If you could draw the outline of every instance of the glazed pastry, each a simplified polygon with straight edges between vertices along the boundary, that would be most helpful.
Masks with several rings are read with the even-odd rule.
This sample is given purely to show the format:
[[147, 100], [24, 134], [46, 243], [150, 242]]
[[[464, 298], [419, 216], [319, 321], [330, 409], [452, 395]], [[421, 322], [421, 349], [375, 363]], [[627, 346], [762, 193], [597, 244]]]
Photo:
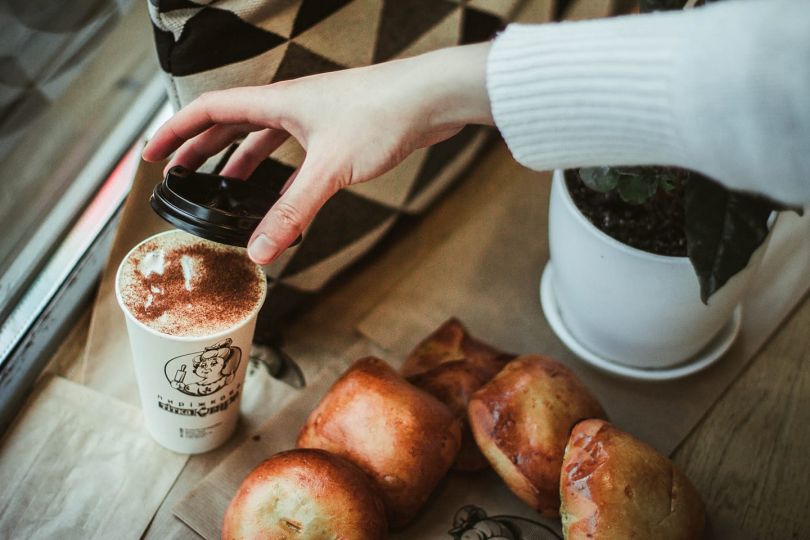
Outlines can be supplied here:
[[232, 500], [225, 514], [222, 533], [222, 540], [245, 540], [252, 539], [275, 540], [331, 540], [338, 538], [345, 540], [377, 540], [385, 538], [387, 531], [387, 519], [384, 505], [376, 487], [358, 467], [340, 457], [321, 450], [306, 450], [300, 449], [278, 453], [255, 468], [245, 479]]
[[606, 416], [602, 407], [573, 373], [560, 363], [539, 355], [519, 356], [473, 395], [468, 408], [470, 423], [475, 440], [492, 466], [516, 495], [546, 517], [558, 517], [560, 504], [559, 487], [560, 473], [565, 447], [571, 428], [581, 419]]
[[467, 471], [481, 470], [488, 467], [489, 463], [480, 451], [473, 438], [469, 426], [467, 415], [467, 406], [471, 395], [488, 380], [476, 367], [464, 360], [455, 360], [441, 365], [425, 373], [409, 377], [408, 381], [434, 396], [447, 405], [459, 421], [461, 428], [461, 446], [453, 466], [456, 470]]
[[505, 353], [471, 337], [459, 320], [452, 317], [418, 345], [408, 356], [403, 366], [402, 371], [410, 382], [430, 393], [446, 404], [460, 420], [462, 427], [462, 445], [453, 468], [465, 471], [479, 470], [488, 467], [488, 462], [481, 453], [473, 438], [469, 428], [467, 416], [467, 406], [472, 393], [489, 380], [515, 355]]
[[356, 362], [334, 385], [311, 414], [299, 433], [298, 446], [302, 448], [319, 448], [342, 456], [356, 464], [369, 475], [379, 488], [387, 508], [391, 527], [403, 526], [411, 520], [453, 463], [459, 450], [461, 436], [459, 422], [447, 407], [434, 397], [410, 384], [384, 361], [370, 357]]
[[687, 478], [665, 457], [646, 444], [602, 420], [586, 420], [577, 424], [571, 434], [564, 457], [560, 489], [562, 501], [561, 512], [565, 539], [613, 540], [631, 538], [665, 540], [696, 539], [702, 537], [705, 515], [700, 495]]
[[506, 353], [470, 336], [466, 329], [458, 319], [450, 318], [435, 331], [418, 345], [407, 357], [401, 369], [402, 376], [409, 377], [429, 371], [444, 363], [463, 359], [475, 366], [486, 379], [493, 377], [509, 360], [513, 359], [515, 355]]

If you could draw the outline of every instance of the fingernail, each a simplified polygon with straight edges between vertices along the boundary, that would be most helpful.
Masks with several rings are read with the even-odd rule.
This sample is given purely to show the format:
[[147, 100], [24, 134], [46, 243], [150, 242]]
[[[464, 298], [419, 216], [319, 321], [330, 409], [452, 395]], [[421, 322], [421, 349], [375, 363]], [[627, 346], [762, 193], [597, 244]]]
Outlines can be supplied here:
[[269, 239], [266, 235], [262, 233], [257, 236], [250, 244], [248, 248], [248, 254], [253, 261], [259, 264], [267, 264], [277, 256], [278, 248], [274, 242]]

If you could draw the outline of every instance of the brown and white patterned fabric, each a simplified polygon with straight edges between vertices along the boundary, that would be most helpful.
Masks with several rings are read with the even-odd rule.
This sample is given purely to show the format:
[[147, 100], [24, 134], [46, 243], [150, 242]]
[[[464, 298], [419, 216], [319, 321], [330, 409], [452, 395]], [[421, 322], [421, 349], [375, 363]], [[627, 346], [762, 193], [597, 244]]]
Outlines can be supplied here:
[[[170, 99], [177, 109], [205, 91], [273, 82], [415, 55], [438, 48], [488, 40], [507, 22], [522, 0], [149, 0], [159, 62], [167, 76]], [[326, 204], [305, 233], [303, 241], [266, 269], [269, 285], [267, 298], [256, 338], [266, 340], [274, 331], [279, 319], [378, 243], [401, 215], [421, 212], [465, 169], [492, 132], [470, 126], [451, 139], [427, 149], [418, 150], [382, 179], [342, 190]], [[251, 180], [280, 186], [303, 160], [303, 150], [293, 141], [288, 141], [260, 166]], [[562, 11], [569, 2], [559, 2], [558, 11]]]

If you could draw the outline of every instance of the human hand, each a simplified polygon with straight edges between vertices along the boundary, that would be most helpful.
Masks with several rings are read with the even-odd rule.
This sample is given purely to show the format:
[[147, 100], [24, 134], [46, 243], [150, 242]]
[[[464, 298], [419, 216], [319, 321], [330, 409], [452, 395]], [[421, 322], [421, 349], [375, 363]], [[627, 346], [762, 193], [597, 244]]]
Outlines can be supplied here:
[[221, 175], [244, 179], [291, 134], [307, 152], [304, 162], [289, 179], [278, 202], [271, 208], [251, 237], [248, 247], [250, 258], [261, 265], [271, 262], [296, 239], [327, 200], [341, 188], [372, 179], [397, 165], [415, 149], [433, 144], [452, 136], [468, 123], [492, 124], [485, 83], [485, 69], [489, 43], [441, 50], [411, 58], [360, 68], [322, 74], [263, 86], [238, 88], [206, 93], [179, 111], [158, 130], [143, 152], [145, 161], [159, 161], [177, 150], [166, 169], [178, 164], [193, 170], [237, 139], [247, 135], [222, 170]]

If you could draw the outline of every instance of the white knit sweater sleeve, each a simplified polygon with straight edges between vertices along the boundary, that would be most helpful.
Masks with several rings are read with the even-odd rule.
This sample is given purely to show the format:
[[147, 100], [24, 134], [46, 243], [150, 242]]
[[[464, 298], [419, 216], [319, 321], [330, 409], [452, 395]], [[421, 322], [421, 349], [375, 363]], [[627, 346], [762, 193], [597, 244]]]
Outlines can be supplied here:
[[487, 85], [494, 119], [516, 160], [536, 170], [581, 166], [661, 164], [691, 168], [722, 181], [731, 188], [758, 191], [790, 203], [810, 202], [810, 0], [752, 0], [723, 2], [685, 12], [658, 13], [599, 20], [542, 25], [510, 25], [494, 42], [487, 65]]

